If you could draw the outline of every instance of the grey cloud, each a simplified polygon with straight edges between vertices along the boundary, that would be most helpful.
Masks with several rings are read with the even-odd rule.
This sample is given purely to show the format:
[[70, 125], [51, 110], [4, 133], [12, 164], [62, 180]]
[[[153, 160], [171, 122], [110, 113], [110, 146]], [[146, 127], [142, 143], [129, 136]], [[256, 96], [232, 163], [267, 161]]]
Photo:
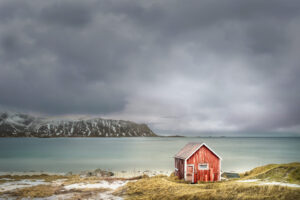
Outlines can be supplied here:
[[300, 3], [296, 1], [221, 1], [126, 1], [122, 0], [104, 1], [10, 1], [0, 1], [0, 108], [40, 113], [52, 115], [69, 114], [90, 114], [149, 123], [157, 132], [174, 132], [189, 133], [210, 132], [266, 132], [290, 130], [300, 126], [299, 107], [300, 95], [298, 78], [300, 74], [299, 65], [300, 60], [298, 55], [300, 42], [298, 38], [300, 15]]
[[62, 26], [81, 27], [87, 25], [92, 19], [92, 5], [89, 6], [88, 4], [82, 2], [74, 1], [58, 1], [46, 7], [41, 10], [41, 18], [45, 23], [61, 25]]

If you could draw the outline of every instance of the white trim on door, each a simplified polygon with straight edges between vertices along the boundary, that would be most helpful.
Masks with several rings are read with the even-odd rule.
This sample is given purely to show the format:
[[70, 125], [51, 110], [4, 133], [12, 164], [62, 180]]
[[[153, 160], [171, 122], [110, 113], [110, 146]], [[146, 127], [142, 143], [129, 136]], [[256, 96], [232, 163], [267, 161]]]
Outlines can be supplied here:
[[187, 160], [184, 160], [184, 180], [186, 180], [187, 164]]
[[194, 164], [188, 164], [185, 166], [189, 167], [187, 166], [192, 166], [193, 168], [192, 179], [192, 183], [194, 183], [194, 176], [195, 172], [194, 168]]

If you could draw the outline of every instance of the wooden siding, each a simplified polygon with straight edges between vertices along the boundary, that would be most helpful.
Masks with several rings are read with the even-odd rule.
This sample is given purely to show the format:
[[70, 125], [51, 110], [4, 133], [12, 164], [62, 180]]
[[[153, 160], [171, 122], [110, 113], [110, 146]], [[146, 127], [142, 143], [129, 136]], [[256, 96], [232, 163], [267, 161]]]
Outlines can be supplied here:
[[[220, 159], [212, 152], [205, 146], [204, 145], [198, 150], [187, 160], [187, 164], [194, 164], [194, 168], [195, 172], [194, 177], [194, 182], [196, 183], [199, 181], [217, 181], [219, 180], [220, 168]], [[198, 168], [198, 164], [200, 163], [208, 163], [210, 169], [206, 170], [199, 170]]]
[[175, 170], [175, 175], [177, 176], [181, 179], [185, 178], [184, 177], [184, 161], [183, 159], [175, 158], [175, 168], [179, 169], [177, 170]]

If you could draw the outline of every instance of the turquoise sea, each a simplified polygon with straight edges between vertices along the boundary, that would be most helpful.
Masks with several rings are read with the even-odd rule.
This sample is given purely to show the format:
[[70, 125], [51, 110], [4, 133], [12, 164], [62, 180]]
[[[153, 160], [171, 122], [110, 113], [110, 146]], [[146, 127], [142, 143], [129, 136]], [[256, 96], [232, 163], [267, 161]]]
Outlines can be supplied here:
[[71, 171], [76, 172], [84, 170], [90, 170], [98, 168], [115, 171], [128, 170], [174, 170], [174, 161], [173, 157], [176, 152], [188, 142], [204, 142], [222, 157], [222, 170], [239, 172], [251, 169], [257, 166], [272, 163], [277, 163], [300, 162], [300, 138], [196, 138], [191, 137], [181, 138], [162, 137], [152, 138], [144, 138], [139, 138], [0, 138], [0, 172], [6, 172], [19, 171], [17, 172], [30, 171], [65, 172]]

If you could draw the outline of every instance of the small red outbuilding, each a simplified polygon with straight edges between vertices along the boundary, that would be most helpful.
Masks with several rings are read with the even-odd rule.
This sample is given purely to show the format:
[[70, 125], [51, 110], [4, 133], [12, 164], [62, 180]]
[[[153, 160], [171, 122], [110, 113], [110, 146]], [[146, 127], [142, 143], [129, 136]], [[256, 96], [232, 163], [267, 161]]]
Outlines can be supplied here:
[[210, 148], [204, 143], [187, 143], [175, 156], [175, 175], [181, 179], [183, 178], [187, 181], [192, 183], [196, 183], [199, 181], [219, 181], [221, 177], [221, 157], [218, 155]]

